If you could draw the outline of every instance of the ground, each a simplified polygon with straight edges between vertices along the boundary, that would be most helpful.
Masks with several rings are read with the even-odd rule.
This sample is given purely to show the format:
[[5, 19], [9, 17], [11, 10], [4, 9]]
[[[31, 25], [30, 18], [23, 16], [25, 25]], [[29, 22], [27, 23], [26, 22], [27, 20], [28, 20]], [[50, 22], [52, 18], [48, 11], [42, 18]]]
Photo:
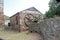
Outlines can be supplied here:
[[37, 33], [31, 33], [29, 38], [31, 39], [29, 40], [42, 40], [41, 36]]
[[4, 31], [0, 31], [0, 38], [3, 38], [5, 40], [40, 40], [41, 39], [39, 34], [35, 33], [30, 33], [29, 31], [21, 32], [10, 31], [6, 31], [2, 30]]

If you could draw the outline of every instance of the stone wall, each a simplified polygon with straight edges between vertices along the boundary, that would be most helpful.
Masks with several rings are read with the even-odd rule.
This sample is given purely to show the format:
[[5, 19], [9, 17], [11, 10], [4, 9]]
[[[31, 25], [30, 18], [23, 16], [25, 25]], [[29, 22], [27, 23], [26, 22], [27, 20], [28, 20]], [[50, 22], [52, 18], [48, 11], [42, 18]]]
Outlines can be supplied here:
[[14, 30], [18, 31], [16, 30], [20, 31], [20, 17], [18, 12], [17, 14], [16, 14], [11, 17], [10, 18], [10, 24], [11, 26], [9, 27], [13, 30]]
[[[28, 29], [28, 26], [25, 25], [25, 22], [24, 22], [25, 20], [24, 20], [26, 16], [28, 16], [27, 14], [32, 14], [30, 15], [30, 19], [34, 19], [31, 15], [34, 15], [34, 16], [39, 16], [39, 14], [36, 13], [35, 15], [34, 13], [30, 13], [28, 11], [24, 13], [24, 11], [22, 11], [22, 13], [20, 13], [20, 25], [23, 25], [21, 26], [24, 30], [27, 30]], [[27, 21], [26, 21], [28, 23]], [[26, 19], [27, 20], [27, 19]]]
[[39, 23], [34, 23], [30, 24], [29, 29], [30, 31], [39, 33], [42, 37], [43, 39], [44, 40], [60, 40], [60, 18], [52, 18], [50, 19], [46, 19]]

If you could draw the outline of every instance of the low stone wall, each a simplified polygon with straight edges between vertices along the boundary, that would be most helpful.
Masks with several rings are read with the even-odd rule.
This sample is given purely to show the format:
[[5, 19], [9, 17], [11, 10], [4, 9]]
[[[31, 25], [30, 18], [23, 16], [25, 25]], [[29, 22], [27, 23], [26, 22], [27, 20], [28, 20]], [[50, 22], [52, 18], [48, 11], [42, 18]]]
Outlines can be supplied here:
[[53, 18], [49, 19], [46, 19], [39, 23], [34, 23], [30, 24], [29, 29], [29, 30], [33, 32], [34, 31], [38, 33], [40, 33], [40, 34], [43, 38], [43, 40], [60, 40], [60, 18]]

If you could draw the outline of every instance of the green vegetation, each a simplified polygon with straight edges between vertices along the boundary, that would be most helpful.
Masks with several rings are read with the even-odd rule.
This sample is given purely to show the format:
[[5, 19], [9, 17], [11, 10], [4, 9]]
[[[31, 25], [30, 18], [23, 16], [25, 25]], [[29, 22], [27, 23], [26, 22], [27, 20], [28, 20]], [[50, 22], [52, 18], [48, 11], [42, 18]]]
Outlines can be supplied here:
[[29, 35], [30, 34], [29, 30], [27, 33], [26, 31], [26, 35]]
[[0, 38], [3, 38], [5, 40], [29, 40], [29, 35], [26, 35], [27, 31], [23, 32], [18, 32], [7, 30], [2, 30], [4, 31], [0, 31]]
[[4, 19], [7, 20], [9, 19], [9, 16], [4, 15]]
[[56, 16], [60, 16], [60, 6], [57, 6], [57, 4], [56, 0], [50, 0], [49, 5], [50, 8], [49, 9], [45, 14], [44, 17], [47, 18], [52, 18]]

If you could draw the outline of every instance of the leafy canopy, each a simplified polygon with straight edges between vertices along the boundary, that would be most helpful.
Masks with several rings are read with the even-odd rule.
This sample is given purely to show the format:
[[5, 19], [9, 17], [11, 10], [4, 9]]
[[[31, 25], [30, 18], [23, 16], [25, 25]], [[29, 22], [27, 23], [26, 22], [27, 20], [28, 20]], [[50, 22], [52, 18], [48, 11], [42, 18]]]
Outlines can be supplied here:
[[60, 16], [60, 6], [57, 6], [57, 4], [56, 0], [50, 0], [49, 5], [50, 8], [49, 9], [45, 14], [44, 17], [47, 18], [52, 18], [56, 16]]

